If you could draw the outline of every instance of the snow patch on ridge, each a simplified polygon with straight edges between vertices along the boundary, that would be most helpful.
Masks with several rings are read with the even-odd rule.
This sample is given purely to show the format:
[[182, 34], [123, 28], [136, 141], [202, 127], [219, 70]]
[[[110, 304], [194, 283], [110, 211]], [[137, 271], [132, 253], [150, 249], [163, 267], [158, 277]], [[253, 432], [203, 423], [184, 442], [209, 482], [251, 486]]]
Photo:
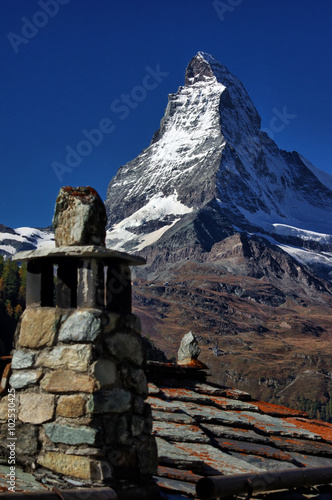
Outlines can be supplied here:
[[309, 267], [316, 265], [323, 265], [332, 268], [332, 253], [328, 252], [321, 252], [321, 253], [299, 247], [295, 247], [278, 243], [277, 246], [278, 246], [287, 253], [300, 263], [305, 265]]
[[[133, 171], [122, 170], [121, 188], [127, 183], [127, 198], [134, 197], [139, 193], [152, 191], [157, 192], [166, 188], [174, 190], [175, 183], [183, 184], [200, 169], [200, 162], [208, 155], [206, 138], [211, 142], [220, 140], [220, 118], [218, 108], [220, 95], [226, 88], [216, 81], [208, 83], [198, 82], [189, 88], [185, 87], [180, 88], [179, 92], [169, 96], [169, 102], [166, 113], [167, 118], [164, 123], [161, 136], [156, 143], [151, 144], [139, 157], [139, 163], [136, 167], [137, 173], [144, 165], [144, 176], [139, 176]], [[112, 187], [117, 186], [116, 182]], [[225, 146], [225, 141], [221, 147]]]
[[44, 231], [39, 229], [28, 227], [19, 227], [10, 232], [0, 232], [0, 253], [4, 253], [10, 256], [15, 254], [17, 251], [29, 249], [37, 249], [47, 247], [51, 248], [55, 246], [54, 235], [52, 231]]
[[322, 243], [332, 243], [332, 237], [330, 232], [331, 226], [330, 219], [327, 219], [328, 211], [321, 208], [311, 205], [306, 201], [296, 196], [296, 192], [292, 197], [292, 192], [285, 189], [284, 198], [279, 204], [277, 213], [277, 206], [262, 197], [267, 203], [269, 212], [262, 210], [258, 210], [252, 213], [247, 210], [237, 202], [237, 207], [246, 219], [252, 224], [263, 228], [270, 233], [295, 236], [309, 240], [319, 241]]
[[16, 253], [16, 248], [10, 245], [0, 245], [0, 251], [6, 252], [7, 253], [13, 255]]
[[[269, 236], [261, 233], [255, 233], [256, 235], [266, 239], [272, 244], [280, 248], [281, 249], [301, 264], [311, 269], [325, 268], [327, 270], [332, 269], [332, 252], [320, 252], [304, 248], [281, 243], [274, 239], [273, 236]], [[316, 233], [311, 231], [306, 231], [295, 227], [279, 224], [274, 224], [278, 230], [278, 234], [288, 236], [295, 236], [299, 237], [303, 240], [307, 240], [315, 241], [321, 244], [327, 243], [331, 243], [332, 239], [332, 235]], [[330, 271], [326, 273], [331, 277], [330, 281], [332, 281], [332, 272]]]
[[164, 226], [154, 231], [148, 233], [136, 234], [130, 231], [130, 228], [138, 228], [151, 221], [162, 221], [170, 215], [175, 216], [180, 216], [193, 211], [193, 208], [190, 208], [178, 201], [178, 196], [176, 192], [174, 194], [164, 197], [162, 193], [159, 193], [150, 199], [147, 204], [125, 219], [108, 230], [106, 236], [106, 246], [116, 250], [123, 249], [124, 245], [132, 242], [132, 250], [137, 251], [141, 250], [145, 247], [154, 243], [181, 218], [177, 217], [170, 223], [165, 222]]
[[315, 241], [321, 244], [332, 244], [332, 235], [301, 229], [289, 225], [273, 223], [275, 231], [273, 231], [279, 235], [299, 237], [303, 240], [308, 241]]
[[54, 247], [55, 245], [54, 236], [53, 232], [48, 232], [40, 230], [35, 228], [25, 227], [15, 228], [15, 232], [18, 234], [22, 242], [26, 239], [36, 244], [36, 249], [47, 247]]

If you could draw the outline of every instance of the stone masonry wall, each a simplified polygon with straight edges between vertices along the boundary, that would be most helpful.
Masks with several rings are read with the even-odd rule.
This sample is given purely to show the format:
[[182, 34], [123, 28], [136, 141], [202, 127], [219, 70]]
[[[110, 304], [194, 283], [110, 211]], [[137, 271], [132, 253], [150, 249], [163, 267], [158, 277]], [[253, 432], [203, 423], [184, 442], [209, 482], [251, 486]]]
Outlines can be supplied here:
[[[145, 402], [148, 392], [144, 370], [145, 358], [140, 332], [140, 319], [131, 313], [120, 314], [98, 309], [62, 309], [58, 307], [28, 307], [22, 315], [16, 334], [15, 350], [13, 355], [10, 385], [15, 390], [17, 419], [16, 428], [16, 458], [18, 463], [27, 464], [33, 469], [41, 467], [56, 473], [82, 479], [90, 483], [105, 483], [123, 479], [131, 481], [154, 474], [157, 464], [157, 453], [155, 441], [151, 435], [152, 423], [150, 406]], [[8, 396], [0, 400], [0, 429], [3, 454], [8, 455], [6, 444], [8, 429], [6, 419], [8, 404]]]

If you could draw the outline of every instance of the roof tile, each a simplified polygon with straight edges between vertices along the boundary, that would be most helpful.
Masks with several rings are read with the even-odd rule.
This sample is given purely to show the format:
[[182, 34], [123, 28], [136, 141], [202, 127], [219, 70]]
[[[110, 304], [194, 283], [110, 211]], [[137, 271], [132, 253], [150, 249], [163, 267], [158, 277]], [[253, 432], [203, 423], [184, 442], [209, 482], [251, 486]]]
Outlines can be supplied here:
[[[242, 453], [244, 454], [255, 455], [280, 461], [292, 463], [293, 459], [291, 455], [277, 448], [270, 446], [259, 444], [229, 439], [221, 438], [217, 438], [215, 441], [220, 449]], [[285, 464], [282, 465], [285, 467]]]
[[169, 422], [184, 423], [188, 424], [193, 423], [195, 423], [195, 419], [193, 418], [189, 415], [185, 413], [170, 413], [163, 411], [159, 411], [153, 410], [152, 412], [153, 420], [158, 422], [159, 421]]
[[[310, 420], [305, 413], [277, 405], [251, 400], [249, 394], [202, 381], [202, 375], [198, 381], [192, 376], [175, 376], [173, 367], [169, 377], [166, 371], [158, 378], [155, 370], [149, 401], [153, 409], [154, 431], [157, 438], [160, 466], [157, 474], [159, 483], [163, 491], [168, 493], [162, 498], [172, 500], [195, 496], [194, 485], [200, 476], [213, 476], [290, 469], [308, 466], [332, 466], [332, 425], [324, 422]], [[310, 497], [310, 492], [307, 488], [300, 498], [306, 499]], [[289, 498], [295, 499], [297, 494], [289, 492]], [[264, 493], [257, 498], [265, 498]], [[318, 495], [316, 500], [324, 498]]]
[[202, 394], [196, 390], [192, 390], [181, 388], [172, 388], [160, 386], [161, 391], [159, 396], [170, 400], [174, 400], [192, 402], [200, 404], [205, 404], [215, 406], [224, 409], [245, 410], [254, 411], [258, 411], [258, 407], [251, 403], [249, 403], [236, 399], [230, 399], [226, 397], [218, 396], [210, 394]]
[[299, 428], [307, 430], [313, 433], [317, 434], [326, 441], [332, 444], [332, 424], [331, 424], [317, 420], [308, 420], [300, 418], [289, 418], [288, 421], [292, 423]]
[[233, 457], [231, 455], [220, 450], [214, 446], [206, 444], [190, 443], [176, 443], [177, 448], [188, 451], [192, 456], [196, 456], [203, 460], [207, 467], [206, 467], [204, 471], [206, 475], [214, 475], [223, 474], [227, 475], [248, 472], [258, 472], [259, 468], [253, 465], [248, 465], [244, 460]]
[[270, 436], [270, 442], [275, 446], [277, 446], [281, 449], [291, 452], [297, 452], [305, 454], [332, 457], [332, 447], [326, 443], [320, 441], [318, 442], [310, 440], [303, 440], [297, 439], [287, 438], [280, 436]]
[[172, 422], [164, 422], [160, 421], [153, 423], [153, 433], [159, 437], [172, 441], [183, 442], [183, 441], [188, 442], [210, 443], [209, 437], [196, 425], [190, 425]]
[[206, 432], [215, 436], [216, 437], [224, 437], [224, 438], [241, 440], [241, 441], [265, 444], [271, 444], [271, 437], [266, 436], [256, 433], [255, 431], [248, 428], [239, 428], [228, 426], [219, 425], [204, 423], [199, 424]]
[[167, 441], [167, 440], [156, 437], [156, 440], [158, 449], [159, 465], [172, 466], [182, 469], [185, 469], [197, 471], [202, 469], [204, 465], [203, 459], [197, 456], [193, 456], [185, 449], [180, 449], [174, 444]]
[[303, 437], [308, 439], [319, 440], [322, 438], [318, 435], [304, 428], [299, 428], [293, 423], [293, 419], [287, 419], [278, 418], [267, 415], [261, 414], [257, 414], [246, 412], [241, 412], [241, 418], [247, 420], [255, 429], [268, 434], [281, 435], [295, 437]]

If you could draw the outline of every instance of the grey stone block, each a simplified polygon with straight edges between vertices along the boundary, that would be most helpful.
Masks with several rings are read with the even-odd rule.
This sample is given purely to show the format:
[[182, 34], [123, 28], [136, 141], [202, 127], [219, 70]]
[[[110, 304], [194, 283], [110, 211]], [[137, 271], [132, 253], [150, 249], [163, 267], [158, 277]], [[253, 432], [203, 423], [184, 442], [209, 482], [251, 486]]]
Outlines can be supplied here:
[[97, 440], [98, 430], [90, 427], [82, 426], [75, 427], [73, 426], [63, 425], [55, 423], [44, 424], [45, 433], [53, 442], [57, 443], [57, 442], [71, 445], [84, 444], [94, 445]]
[[101, 331], [101, 319], [95, 315], [92, 311], [84, 310], [78, 310], [71, 315], [61, 326], [59, 334], [59, 340], [63, 342], [92, 342], [97, 338]]
[[15, 350], [12, 359], [12, 369], [19, 369], [30, 368], [33, 366], [35, 358], [36, 352], [25, 350]]
[[93, 364], [92, 369], [92, 374], [99, 383], [101, 387], [109, 386], [115, 383], [117, 376], [116, 364], [113, 361], [105, 359], [99, 359]]
[[91, 345], [79, 345], [63, 346], [59, 346], [49, 350], [43, 350], [36, 361], [36, 366], [41, 366], [56, 369], [60, 368], [69, 370], [80, 371], [87, 371], [91, 360]]
[[23, 371], [13, 373], [10, 378], [10, 386], [15, 389], [21, 389], [36, 384], [42, 375], [42, 372], [38, 370], [24, 370], [26, 371], [21, 370]]

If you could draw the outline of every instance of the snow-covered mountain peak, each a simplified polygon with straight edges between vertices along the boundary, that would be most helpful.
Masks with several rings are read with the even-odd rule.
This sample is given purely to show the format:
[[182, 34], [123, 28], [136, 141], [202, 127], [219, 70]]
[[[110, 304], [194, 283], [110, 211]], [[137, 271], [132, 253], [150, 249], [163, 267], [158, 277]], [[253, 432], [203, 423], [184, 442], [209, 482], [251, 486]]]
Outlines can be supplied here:
[[211, 55], [204, 52], [199, 52], [192, 58], [187, 67], [185, 77], [185, 85], [190, 86], [200, 82], [210, 82], [214, 80], [219, 83], [224, 87], [224, 91], [220, 98], [220, 111], [222, 132], [229, 140], [233, 141], [237, 138], [230, 131], [235, 127], [243, 131], [242, 136], [257, 134], [260, 128], [261, 120], [257, 111], [241, 81], [236, 77], [222, 64]]
[[[200, 52], [189, 63], [185, 74], [186, 85], [168, 96], [168, 103], [165, 114], [160, 123], [160, 127], [154, 135], [150, 145], [134, 160], [120, 168], [115, 178], [110, 182], [106, 203], [109, 218], [108, 227], [112, 226], [120, 217], [126, 218], [147, 204], [153, 196], [161, 192], [166, 197], [173, 195], [176, 190], [179, 201], [190, 208], [198, 208], [217, 196], [216, 178], [220, 165], [221, 156], [226, 145], [232, 149], [241, 147], [248, 152], [248, 144], [252, 148], [259, 132], [260, 118], [241, 82], [229, 72], [226, 68], [210, 55]], [[117, 201], [115, 206], [110, 197], [110, 192]], [[127, 197], [121, 196], [124, 190]], [[257, 155], [257, 150], [252, 154]]]
[[205, 81], [208, 79], [215, 78], [211, 65], [212, 61], [214, 61], [213, 57], [203, 52], [199, 52], [196, 56], [192, 58], [188, 65], [186, 69], [185, 76], [185, 86], [189, 86], [199, 81]]
[[[260, 130], [260, 117], [242, 83], [211, 55], [200, 51], [188, 64], [185, 76], [185, 86], [179, 87], [178, 92], [168, 95], [168, 104], [160, 125], [149, 146], [135, 159], [123, 166], [109, 184], [106, 205], [108, 216], [108, 245], [121, 249], [138, 251], [161, 245], [167, 256], [175, 253], [167, 248], [169, 244], [172, 249], [193, 248], [196, 256], [211, 249], [211, 245], [238, 231], [260, 234], [289, 246], [303, 241], [308, 247], [308, 240], [330, 252], [332, 201], [331, 180], [296, 152], [290, 153], [279, 149], [272, 139]], [[146, 217], [151, 209], [153, 217]]]

